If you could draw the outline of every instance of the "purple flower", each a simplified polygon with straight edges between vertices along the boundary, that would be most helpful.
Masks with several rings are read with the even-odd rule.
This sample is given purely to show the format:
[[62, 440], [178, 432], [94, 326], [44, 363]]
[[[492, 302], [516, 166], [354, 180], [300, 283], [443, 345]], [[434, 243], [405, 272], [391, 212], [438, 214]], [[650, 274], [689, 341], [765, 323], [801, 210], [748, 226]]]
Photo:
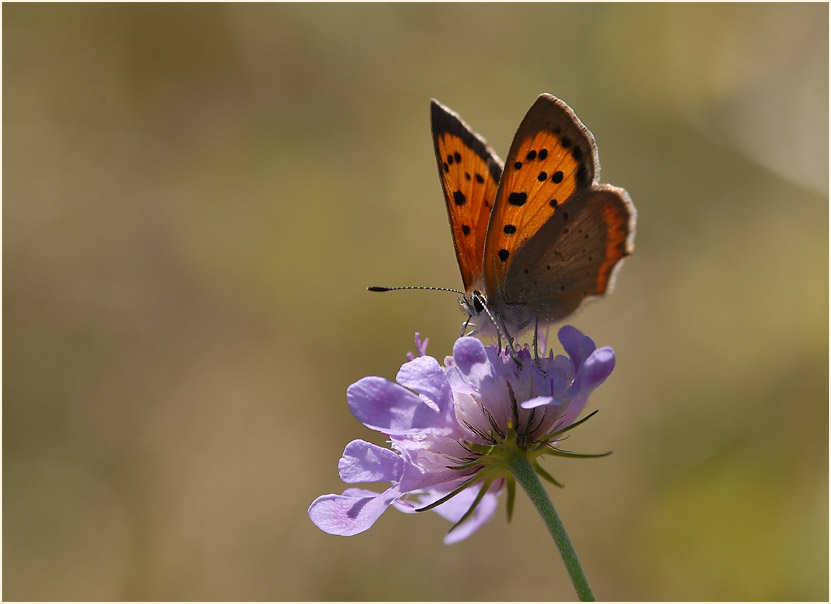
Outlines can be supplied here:
[[505, 352], [469, 336], [458, 339], [444, 365], [426, 355], [426, 345], [416, 333], [417, 355], [402, 366], [394, 383], [379, 377], [365, 377], [348, 388], [347, 399], [352, 414], [365, 425], [388, 436], [391, 450], [359, 439], [348, 444], [339, 463], [340, 478], [347, 483], [390, 482], [391, 486], [381, 493], [360, 488], [348, 488], [341, 495], [329, 494], [315, 499], [307, 513], [320, 529], [335, 535], [353, 535], [368, 529], [391, 504], [405, 513], [432, 509], [455, 524], [444, 540], [449, 544], [468, 537], [491, 519], [497, 506], [497, 497], [507, 486], [509, 515], [513, 504], [514, 483], [505, 459], [520, 452], [529, 459], [539, 475], [557, 484], [539, 465], [537, 458], [545, 454], [574, 456], [555, 447], [566, 431], [576, 426], [591, 392], [604, 382], [614, 368], [614, 351], [608, 347], [597, 349], [593, 341], [571, 326], [560, 328], [558, 336], [568, 357], [552, 354], [539, 360], [539, 367], [527, 345], [517, 352], [521, 367]]

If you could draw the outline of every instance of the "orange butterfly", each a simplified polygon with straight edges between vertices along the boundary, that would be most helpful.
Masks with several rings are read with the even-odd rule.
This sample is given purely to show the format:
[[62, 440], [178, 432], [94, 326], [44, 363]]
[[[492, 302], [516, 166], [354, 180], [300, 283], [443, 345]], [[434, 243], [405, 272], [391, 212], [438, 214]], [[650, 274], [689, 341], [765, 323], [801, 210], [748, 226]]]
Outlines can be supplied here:
[[[610, 289], [621, 260], [633, 251], [636, 210], [625, 190], [609, 185], [598, 184], [599, 164], [595, 139], [566, 103], [546, 93], [539, 96], [519, 126], [510, 149], [505, 167], [494, 151], [456, 113], [433, 99], [430, 106], [434, 146], [457, 258], [465, 288], [462, 305], [472, 320], [485, 313], [488, 317], [474, 325], [474, 333], [494, 329], [509, 339], [531, 324], [556, 322], [574, 312], [585, 298], [604, 294]], [[369, 288], [377, 291], [396, 288]]]

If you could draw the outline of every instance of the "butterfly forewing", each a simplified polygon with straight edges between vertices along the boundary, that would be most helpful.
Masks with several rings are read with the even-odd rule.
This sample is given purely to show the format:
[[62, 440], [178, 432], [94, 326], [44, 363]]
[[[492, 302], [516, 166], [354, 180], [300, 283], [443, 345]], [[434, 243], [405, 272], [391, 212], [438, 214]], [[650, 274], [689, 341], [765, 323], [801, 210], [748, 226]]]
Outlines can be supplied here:
[[469, 290], [472, 284], [481, 277], [483, 266], [483, 254], [488, 222], [495, 198], [502, 169], [502, 162], [492, 149], [453, 111], [433, 100], [431, 104], [431, 119], [434, 144], [440, 178], [443, 188], [454, 245], [465, 289]]
[[508, 156], [489, 225], [485, 248], [484, 270], [486, 287], [489, 296], [512, 304], [511, 293], [506, 287], [506, 277], [514, 256], [525, 243], [536, 235], [555, 213], [564, 212], [576, 193], [592, 186], [598, 169], [596, 148], [593, 137], [567, 105], [551, 95], [542, 94], [528, 112], [519, 127]]

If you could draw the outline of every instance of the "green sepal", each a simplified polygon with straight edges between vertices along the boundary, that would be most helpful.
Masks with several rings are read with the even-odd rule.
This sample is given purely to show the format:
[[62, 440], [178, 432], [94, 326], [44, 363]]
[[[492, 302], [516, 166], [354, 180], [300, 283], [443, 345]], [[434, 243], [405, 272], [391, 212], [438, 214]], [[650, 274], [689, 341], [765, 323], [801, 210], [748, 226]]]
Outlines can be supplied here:
[[584, 418], [578, 421], [573, 423], [566, 427], [561, 429], [545, 435], [536, 439], [536, 440], [541, 441], [546, 441], [554, 438], [554, 437], [571, 430], [577, 427], [588, 420], [596, 414], [600, 410], [595, 410]]
[[473, 476], [448, 494], [433, 502], [421, 508], [414, 510], [418, 512], [428, 511], [438, 506], [447, 501], [469, 486], [480, 477], [477, 476]]
[[511, 476], [506, 478], [507, 502], [506, 501], [507, 520], [510, 524], [514, 508], [516, 485], [515, 479]]
[[569, 452], [554, 448], [549, 448], [540, 454], [572, 458], [595, 458], [604, 457], [610, 455], [613, 451], [608, 451], [604, 453], [596, 454], [582, 454]]
[[465, 446], [473, 452], [482, 455], [488, 455], [494, 450], [495, 446], [493, 445], [485, 445], [474, 443], [469, 442], [465, 442]]
[[460, 519], [449, 529], [448, 533], [450, 533], [465, 521], [474, 512], [484, 495], [490, 487], [493, 481], [494, 480], [485, 480], [482, 487], [470, 507]]
[[543, 478], [543, 479], [560, 488], [564, 488], [564, 485], [552, 477], [548, 472], [544, 470], [536, 460], [532, 461], [532, 466], [538, 475]]
[[459, 471], [482, 465], [482, 461], [479, 459], [475, 460], [462, 465], [454, 466], [447, 466], [446, 465], [447, 469]]

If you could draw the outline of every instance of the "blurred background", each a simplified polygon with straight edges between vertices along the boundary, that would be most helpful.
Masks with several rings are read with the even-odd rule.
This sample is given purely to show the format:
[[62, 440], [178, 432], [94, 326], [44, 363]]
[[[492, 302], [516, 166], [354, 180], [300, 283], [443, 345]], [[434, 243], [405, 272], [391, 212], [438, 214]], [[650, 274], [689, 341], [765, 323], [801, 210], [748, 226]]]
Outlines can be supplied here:
[[411, 517], [389, 509], [369, 532], [350, 538], [327, 536], [309, 521], [305, 510], [317, 495], [343, 491], [336, 462], [350, 439], [384, 440], [351, 418], [345, 388], [366, 374], [393, 378], [419, 330], [439, 359], [449, 353], [463, 318], [453, 295], [427, 292], [366, 293], [369, 284], [460, 286], [429, 130], [429, 98], [453, 107], [504, 156], [520, 120], [540, 92], [548, 91], [568, 102], [598, 139], [603, 181], [627, 188], [639, 211], [635, 253], [620, 270], [616, 291], [568, 321], [617, 352], [617, 369], [589, 404], [601, 412], [570, 438], [571, 450], [615, 453], [601, 460], [552, 460], [545, 467], [567, 486], [551, 492], [598, 598], [616, 600], [828, 600], [828, 90], [828, 6], [824, 4], [645, 5], [499, 4], [246, 5], [6, 4], [3, 8], [3, 594], [5, 600], [571, 600], [575, 596], [553, 544], [526, 497], [519, 495], [513, 524], [506, 524], [503, 506], [489, 525], [460, 545], [441, 545], [449, 524], [433, 513]]

